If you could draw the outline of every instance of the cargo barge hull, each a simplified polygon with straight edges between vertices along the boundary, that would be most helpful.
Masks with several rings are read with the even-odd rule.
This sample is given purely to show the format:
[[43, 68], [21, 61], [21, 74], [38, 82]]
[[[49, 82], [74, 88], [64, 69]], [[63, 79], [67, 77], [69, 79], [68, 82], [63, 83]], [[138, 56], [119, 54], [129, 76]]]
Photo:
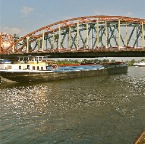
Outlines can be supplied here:
[[80, 71], [66, 72], [62, 72], [56, 73], [58, 72], [47, 73], [43, 72], [43, 73], [38, 72], [33, 73], [27, 72], [0, 72], [1, 73], [0, 75], [3, 77], [12, 81], [24, 83], [37, 82], [47, 82], [57, 80], [69, 79], [73, 79], [87, 77], [99, 76], [106, 75], [120, 74], [124, 74], [127, 73], [128, 67], [129, 66], [124, 66], [120, 67], [108, 68], [96, 70], [88, 70]]

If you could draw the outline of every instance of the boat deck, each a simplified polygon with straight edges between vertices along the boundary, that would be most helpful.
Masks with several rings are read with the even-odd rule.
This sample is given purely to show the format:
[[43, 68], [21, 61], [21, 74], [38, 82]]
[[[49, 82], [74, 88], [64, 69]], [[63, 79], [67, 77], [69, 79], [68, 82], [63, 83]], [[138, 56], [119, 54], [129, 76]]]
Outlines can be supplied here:
[[17, 70], [11, 69], [0, 69], [0, 72], [10, 72], [15, 73], [13, 72], [24, 73], [53, 73], [53, 71], [49, 70], [25, 70], [15, 69]]

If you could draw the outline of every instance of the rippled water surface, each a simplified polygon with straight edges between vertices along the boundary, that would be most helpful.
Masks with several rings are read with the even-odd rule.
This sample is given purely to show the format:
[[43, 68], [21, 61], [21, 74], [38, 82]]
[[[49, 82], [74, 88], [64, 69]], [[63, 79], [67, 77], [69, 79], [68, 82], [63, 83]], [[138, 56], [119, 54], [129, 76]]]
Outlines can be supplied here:
[[9, 85], [3, 86], [1, 83], [0, 90], [0, 144], [133, 144], [143, 130], [145, 132], [145, 68], [129, 67], [128, 74], [124, 75], [103, 76], [99, 77], [84, 78], [68, 80], [57, 81], [49, 83], [17, 85]]

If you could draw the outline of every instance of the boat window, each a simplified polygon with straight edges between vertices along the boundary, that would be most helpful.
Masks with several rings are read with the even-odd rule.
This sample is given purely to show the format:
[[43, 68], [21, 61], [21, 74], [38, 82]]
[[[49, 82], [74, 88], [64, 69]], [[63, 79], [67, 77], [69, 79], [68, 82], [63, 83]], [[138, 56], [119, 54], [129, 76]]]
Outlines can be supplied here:
[[34, 57], [35, 61], [38, 61], [38, 58], [36, 57]]
[[37, 66], [37, 70], [39, 70], [39, 66]]
[[33, 66], [32, 69], [35, 70], [35, 66]]
[[39, 57], [39, 61], [42, 61], [42, 57]]
[[21, 69], [21, 66], [19, 66], [19, 69]]
[[27, 69], [30, 69], [30, 65], [27, 65]]
[[43, 67], [41, 67], [41, 70], [43, 70]]

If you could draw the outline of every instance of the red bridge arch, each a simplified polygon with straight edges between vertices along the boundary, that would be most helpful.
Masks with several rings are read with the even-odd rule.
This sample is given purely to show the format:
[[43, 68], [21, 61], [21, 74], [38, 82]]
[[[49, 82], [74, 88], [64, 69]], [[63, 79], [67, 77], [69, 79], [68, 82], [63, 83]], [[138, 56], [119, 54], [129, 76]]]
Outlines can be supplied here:
[[141, 51], [145, 51], [145, 19], [135, 18], [120, 16], [86, 16], [82, 17], [74, 18], [57, 22], [40, 28], [24, 36], [19, 38], [14, 42], [7, 48], [1, 48], [0, 54], [12, 54], [35, 53], [39, 52], [43, 53], [50, 52], [50, 53], [61, 52], [67, 52], [102, 51], [118, 51], [127, 50], [127, 51], [131, 50], [136, 51], [140, 50]]

